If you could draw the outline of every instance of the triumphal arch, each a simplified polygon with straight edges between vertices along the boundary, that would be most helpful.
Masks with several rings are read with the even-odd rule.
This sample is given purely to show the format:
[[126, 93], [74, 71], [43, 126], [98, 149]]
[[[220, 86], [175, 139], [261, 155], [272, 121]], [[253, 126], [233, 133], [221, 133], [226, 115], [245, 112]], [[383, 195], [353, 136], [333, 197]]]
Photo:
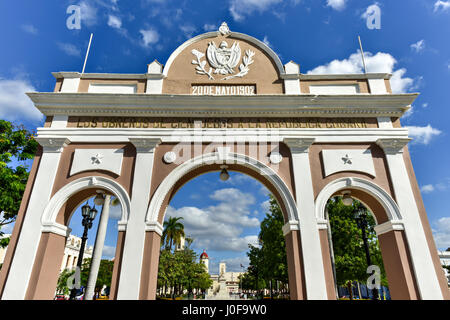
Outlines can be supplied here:
[[291, 299], [336, 299], [326, 208], [329, 197], [349, 193], [367, 206], [375, 216], [377, 232], [392, 299], [449, 299], [449, 293], [408, 151], [408, 129], [402, 128], [399, 120], [416, 98], [418, 94], [392, 94], [389, 74], [378, 73], [313, 75], [300, 73], [300, 65], [292, 61], [284, 65], [272, 49], [262, 42], [248, 35], [230, 31], [225, 22], [217, 31], [201, 34], [180, 45], [163, 65], [156, 60], [148, 65], [147, 73], [133, 74], [57, 72], [54, 92], [27, 93], [35, 105], [47, 118], [44, 127], [38, 128], [36, 140], [41, 144], [35, 158], [0, 277], [1, 299], [53, 299], [71, 217], [76, 208], [101, 189], [121, 202], [122, 215], [118, 225], [118, 236], [111, 292], [113, 299], [155, 299], [160, 241], [165, 211], [172, 196], [185, 182], [205, 172], [229, 170], [245, 173], [261, 181], [276, 197], [284, 213], [285, 223], [283, 230], [286, 239]]

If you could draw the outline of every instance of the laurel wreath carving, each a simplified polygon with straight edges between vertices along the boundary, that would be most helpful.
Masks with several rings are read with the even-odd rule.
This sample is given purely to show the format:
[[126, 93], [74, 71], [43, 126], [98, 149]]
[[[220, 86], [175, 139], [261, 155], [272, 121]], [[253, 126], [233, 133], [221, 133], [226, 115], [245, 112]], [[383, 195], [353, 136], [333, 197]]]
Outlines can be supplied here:
[[[254, 62], [253, 57], [256, 53], [250, 50], [246, 50], [245, 55], [242, 60], [243, 63], [239, 65], [239, 73], [225, 77], [221, 80], [227, 80], [235, 78], [241, 78], [248, 74], [250, 70], [249, 66]], [[208, 76], [210, 80], [214, 80], [214, 78], [211, 74], [213, 70], [210, 67], [208, 72], [205, 68], [206, 64], [206, 60], [200, 60], [206, 55], [195, 49], [190, 52], [196, 57], [196, 60], [192, 60], [192, 64], [196, 65], [195, 69], [197, 74], [206, 75]]]
[[248, 74], [249, 70], [250, 70], [248, 66], [254, 62], [254, 61], [252, 58], [255, 54], [256, 53], [250, 50], [246, 50], [245, 53], [246, 54], [243, 58], [243, 62], [239, 67], [239, 73], [234, 75], [228, 76], [222, 79], [223, 80], [227, 80], [239, 77], [241, 77], [241, 78], [247, 74]]
[[205, 68], [206, 64], [206, 61], [201, 61], [201, 57], [202, 59], [205, 55], [197, 50], [195, 49], [194, 49], [191, 51], [194, 56], [196, 56], [197, 60], [192, 60], [191, 64], [197, 65], [195, 69], [197, 74], [203, 74], [208, 76], [210, 80], [214, 80], [213, 76], [211, 75], [212, 71], [212, 68], [210, 68], [208, 72], [207, 72]]

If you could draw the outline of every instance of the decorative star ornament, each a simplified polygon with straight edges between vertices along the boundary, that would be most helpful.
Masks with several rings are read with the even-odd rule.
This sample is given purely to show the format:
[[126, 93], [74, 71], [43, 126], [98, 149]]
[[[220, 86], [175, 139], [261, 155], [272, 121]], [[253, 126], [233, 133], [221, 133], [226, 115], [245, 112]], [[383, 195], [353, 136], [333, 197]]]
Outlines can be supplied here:
[[347, 154], [341, 159], [344, 161], [344, 164], [352, 164], [352, 160], [351, 162], [352, 158]]
[[103, 157], [104, 156], [98, 153], [95, 156], [91, 157], [92, 164], [94, 165], [102, 163], [101, 162], [101, 160]]

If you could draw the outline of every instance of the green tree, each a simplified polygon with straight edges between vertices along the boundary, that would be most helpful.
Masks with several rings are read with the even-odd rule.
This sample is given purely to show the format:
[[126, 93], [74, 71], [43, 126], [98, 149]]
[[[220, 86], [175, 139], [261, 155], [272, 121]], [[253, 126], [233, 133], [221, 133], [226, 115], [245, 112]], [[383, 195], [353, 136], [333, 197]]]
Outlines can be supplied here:
[[171, 250], [174, 243], [176, 245], [181, 243], [181, 238], [185, 236], [184, 229], [184, 225], [178, 221], [184, 218], [180, 217], [169, 217], [169, 219], [164, 222], [163, 226], [164, 228], [161, 240], [165, 245], [165, 250]]
[[[0, 120], [0, 211], [2, 214], [0, 221], [0, 235], [2, 235], [1, 229], [3, 226], [14, 222], [16, 218], [29, 175], [28, 166], [24, 164], [12, 165], [13, 163], [26, 161], [33, 158], [37, 150], [38, 144], [34, 138], [32, 133], [27, 130], [22, 126], [18, 126], [14, 125], [10, 122], [4, 120]], [[5, 238], [0, 241], [0, 246], [5, 247], [9, 242], [9, 238]]]
[[[172, 288], [175, 290], [171, 290], [172, 298], [173, 299], [182, 293], [185, 288], [191, 295], [194, 288], [203, 291], [203, 292], [211, 286], [212, 282], [204, 264], [197, 262], [199, 257], [190, 247], [194, 240], [190, 238], [186, 238], [185, 246], [183, 250], [176, 250], [172, 251], [168, 249], [169, 245], [165, 248], [161, 250], [160, 255], [158, 273], [158, 280], [157, 282], [158, 288]], [[167, 244], [167, 242], [163, 242], [163, 244]]]
[[269, 212], [261, 223], [261, 228], [259, 236], [262, 252], [264, 268], [264, 277], [268, 282], [276, 280], [283, 282], [288, 282], [287, 260], [285, 239], [282, 230], [284, 223], [284, 217], [282, 211], [274, 197], [270, 195], [270, 205]]
[[68, 269], [64, 269], [59, 276], [57, 284], [57, 292], [61, 294], [68, 295], [70, 294], [70, 291], [67, 285], [67, 282], [70, 276], [72, 276], [74, 273], [75, 272]]
[[[361, 229], [359, 229], [355, 218], [355, 213], [356, 209], [359, 205], [359, 201], [354, 201], [351, 206], [345, 206], [340, 197], [334, 197], [328, 201], [327, 208], [331, 230], [336, 272], [336, 281], [339, 286], [347, 286], [351, 292], [351, 282], [356, 281], [365, 283], [369, 276], [366, 272], [367, 268], [367, 263]], [[367, 228], [366, 232], [372, 264], [379, 266], [381, 271], [381, 284], [387, 287], [387, 281], [378, 240], [374, 228], [376, 224], [372, 214], [367, 209]]]
[[[112, 275], [114, 265], [114, 261], [106, 260], [101, 260], [99, 270], [95, 287], [95, 293], [99, 293], [105, 284], [109, 289], [111, 287]], [[68, 294], [71, 292], [67, 286], [67, 282], [68, 278], [74, 274], [75, 270], [64, 269], [61, 273], [58, 279], [57, 287], [57, 291], [64, 294]], [[91, 258], [84, 258], [82, 264], [80, 276], [80, 282], [81, 286], [86, 287], [89, 275], [90, 268], [91, 262]]]
[[271, 195], [269, 211], [261, 223], [261, 229], [258, 237], [260, 246], [257, 247], [250, 245], [247, 254], [250, 261], [248, 271], [243, 279], [247, 288], [259, 291], [264, 288], [271, 289], [271, 298], [272, 296], [272, 290], [276, 281], [287, 283], [288, 281], [287, 260], [285, 239], [283, 235], [282, 228], [284, 224], [284, 218], [281, 210], [275, 198]]

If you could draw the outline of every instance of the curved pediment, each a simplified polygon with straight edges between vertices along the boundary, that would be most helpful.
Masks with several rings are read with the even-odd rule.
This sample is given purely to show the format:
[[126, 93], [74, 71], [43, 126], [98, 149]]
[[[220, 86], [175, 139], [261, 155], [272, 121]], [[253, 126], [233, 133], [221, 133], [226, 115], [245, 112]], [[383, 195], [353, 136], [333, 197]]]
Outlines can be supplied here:
[[[190, 39], [177, 48], [170, 56], [163, 71], [164, 78], [163, 93], [170, 94], [196, 94], [195, 90], [210, 90], [210, 94], [215, 94], [216, 91], [228, 86], [235, 90], [243, 90], [244, 94], [276, 94], [283, 93], [283, 82], [280, 77], [284, 72], [284, 68], [278, 56], [263, 42], [245, 34], [230, 31], [224, 22], [218, 31], [205, 33]], [[208, 92], [201, 92], [200, 94], [208, 94]]]

